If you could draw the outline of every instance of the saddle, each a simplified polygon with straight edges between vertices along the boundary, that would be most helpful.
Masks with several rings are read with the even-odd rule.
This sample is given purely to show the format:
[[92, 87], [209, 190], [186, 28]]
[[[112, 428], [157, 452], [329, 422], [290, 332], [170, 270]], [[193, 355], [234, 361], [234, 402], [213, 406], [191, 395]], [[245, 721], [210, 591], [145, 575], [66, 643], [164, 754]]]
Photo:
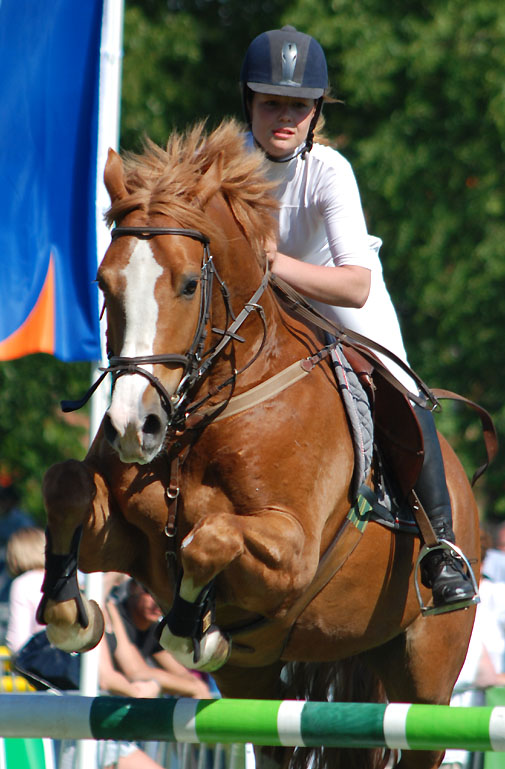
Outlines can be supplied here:
[[[426, 545], [433, 546], [438, 541], [427, 515], [414, 490], [424, 461], [424, 442], [421, 427], [408, 397], [382, 374], [383, 367], [375, 368], [370, 354], [365, 359], [355, 347], [343, 343], [342, 347], [348, 363], [355, 373], [370, 403], [374, 433], [374, 456], [372, 462], [372, 490], [362, 484], [359, 489], [371, 506], [373, 518], [384, 525], [396, 529], [420, 534]], [[471, 480], [472, 487], [496, 455], [498, 447], [496, 431], [491, 417], [485, 409], [465, 397], [444, 389], [436, 388], [431, 391], [436, 399], [447, 399], [459, 401], [472, 408], [480, 418], [487, 455], [486, 461], [476, 470]], [[378, 485], [387, 489], [388, 498], [386, 507], [376, 500], [373, 489]]]
[[407, 397], [382, 376], [381, 372], [375, 369], [372, 362], [366, 359], [353, 347], [343, 344], [344, 354], [357, 376], [369, 399], [374, 426], [375, 442], [388, 476], [394, 478], [404, 496], [407, 497], [415, 485], [422, 467], [424, 456], [424, 446], [422, 432], [417, 418]]

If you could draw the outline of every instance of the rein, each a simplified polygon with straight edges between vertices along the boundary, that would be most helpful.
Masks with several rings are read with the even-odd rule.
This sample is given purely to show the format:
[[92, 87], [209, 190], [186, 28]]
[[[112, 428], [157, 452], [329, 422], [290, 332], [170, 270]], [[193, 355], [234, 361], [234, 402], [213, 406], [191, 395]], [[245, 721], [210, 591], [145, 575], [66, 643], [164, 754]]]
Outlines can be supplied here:
[[[192, 426], [204, 427], [208, 423], [240, 412], [278, 393], [295, 382], [307, 373], [329, 353], [334, 345], [328, 345], [310, 358], [298, 361], [249, 392], [232, 397], [237, 376], [254, 362], [261, 353], [266, 339], [267, 325], [263, 309], [259, 301], [269, 282], [281, 297], [301, 317], [334, 336], [337, 342], [345, 344], [355, 349], [379, 371], [383, 377], [410, 400], [425, 408], [440, 409], [438, 397], [408, 365], [389, 350], [372, 340], [349, 329], [340, 327], [321, 314], [302, 296], [281, 279], [269, 273], [268, 267], [258, 288], [236, 318], [232, 310], [227, 287], [217, 272], [209, 247], [210, 239], [200, 231], [190, 228], [119, 226], [111, 231], [112, 242], [120, 237], [129, 236], [144, 240], [163, 235], [183, 236], [199, 241], [204, 246], [200, 279], [200, 298], [199, 317], [193, 341], [185, 354], [163, 354], [143, 356], [110, 356], [108, 367], [100, 368], [102, 374], [79, 401], [62, 401], [62, 410], [66, 412], [81, 408], [89, 399], [107, 375], [112, 374], [115, 381], [119, 376], [137, 374], [146, 378], [158, 392], [169, 419], [169, 425], [183, 431], [188, 417]], [[237, 333], [252, 311], [257, 312], [263, 324], [263, 340], [254, 356], [240, 371], [234, 370], [231, 376], [198, 401], [189, 404], [190, 393], [232, 339], [241, 342], [246, 341]], [[221, 336], [220, 340], [204, 353], [204, 348], [209, 320], [214, 277], [218, 281], [225, 306], [227, 319], [226, 329], [212, 328], [212, 332]], [[171, 396], [158, 378], [143, 366], [152, 364], [174, 364], [184, 366], [184, 374], [175, 393]], [[409, 375], [419, 388], [420, 395], [408, 390], [372, 352], [385, 355]], [[199, 415], [195, 413], [210, 399], [227, 387], [232, 387], [228, 397]]]
[[[107, 367], [100, 368], [102, 374], [81, 399], [76, 401], [61, 401], [63, 412], [77, 410], [87, 402], [108, 374], [112, 374], [115, 382], [119, 376], [137, 374], [146, 378], [157, 391], [169, 419], [169, 425], [184, 429], [187, 419], [224, 388], [232, 387], [228, 397], [200, 416], [200, 426], [223, 415], [234, 400], [232, 396], [236, 378], [257, 359], [265, 343], [267, 327], [264, 311], [259, 301], [269, 282], [297, 314], [322, 329], [334, 335], [337, 340], [356, 349], [379, 370], [384, 377], [411, 400], [424, 407], [431, 402], [433, 410], [441, 407], [435, 395], [405, 362], [377, 343], [348, 329], [339, 327], [319, 313], [297, 292], [282, 280], [266, 271], [260, 285], [236, 318], [231, 307], [228, 290], [218, 273], [209, 250], [210, 239], [198, 230], [188, 228], [119, 226], [111, 231], [111, 241], [128, 235], [145, 241], [161, 235], [183, 236], [199, 241], [204, 246], [200, 280], [200, 302], [199, 317], [193, 341], [185, 354], [163, 354], [143, 356], [111, 356]], [[231, 340], [244, 341], [238, 334], [239, 329], [252, 311], [257, 312], [262, 320], [264, 331], [263, 340], [254, 356], [241, 371], [234, 371], [230, 377], [197, 402], [189, 403], [190, 393]], [[225, 330], [212, 328], [213, 332], [221, 336], [221, 340], [204, 353], [204, 346], [207, 334], [214, 277], [218, 281], [226, 310], [227, 326]], [[153, 364], [178, 365], [184, 367], [184, 374], [175, 393], [171, 396], [158, 378], [143, 366]], [[425, 397], [409, 392], [369, 350], [384, 354], [410, 375]], [[291, 367], [294, 376], [283, 376], [283, 390], [299, 378], [300, 364], [305, 367], [307, 361], [300, 361]], [[250, 398], [245, 394], [236, 397], [241, 399], [240, 412], [258, 402], [256, 393], [252, 393]], [[269, 397], [278, 390], [265, 386], [263, 390], [262, 399]], [[236, 409], [225, 414], [237, 413]]]
[[[271, 275], [270, 280], [274, 288], [298, 315], [323, 330], [336, 337], [337, 341], [356, 350], [391, 384], [404, 395], [418, 405], [425, 408], [431, 403], [433, 410], [440, 410], [440, 404], [435, 394], [408, 364], [391, 351], [373, 340], [347, 328], [341, 327], [329, 320], [312, 306], [306, 299], [283, 280], [277, 276]], [[401, 368], [416, 384], [424, 397], [412, 392], [399, 381], [375, 355], [369, 351], [382, 354]]]

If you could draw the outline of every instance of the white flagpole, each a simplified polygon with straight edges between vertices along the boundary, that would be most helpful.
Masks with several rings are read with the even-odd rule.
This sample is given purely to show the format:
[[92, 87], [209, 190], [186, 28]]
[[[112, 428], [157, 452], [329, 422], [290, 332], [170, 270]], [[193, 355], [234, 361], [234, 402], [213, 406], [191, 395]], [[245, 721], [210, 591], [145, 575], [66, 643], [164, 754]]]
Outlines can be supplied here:
[[[103, 175], [109, 146], [117, 150], [119, 145], [122, 58], [124, 6], [124, 0], [104, 0], [103, 9], [100, 55], [98, 138], [96, 185], [96, 228], [97, 258], [99, 264], [110, 241], [110, 235], [102, 215], [110, 203], [103, 181]], [[80, 694], [86, 696], [96, 696], [98, 689], [98, 650], [96, 649], [81, 655], [81, 673]], [[90, 442], [94, 439], [108, 404], [108, 392], [103, 384], [96, 392], [91, 401], [90, 430]], [[77, 758], [77, 769], [95, 769], [97, 764], [96, 743], [92, 741], [82, 741], [78, 743]], [[85, 593], [87, 598], [102, 603], [102, 573], [94, 573], [86, 576]], [[106, 365], [105, 336], [105, 323], [102, 319], [100, 326], [102, 360], [93, 367], [92, 382], [98, 377], [98, 365]]]

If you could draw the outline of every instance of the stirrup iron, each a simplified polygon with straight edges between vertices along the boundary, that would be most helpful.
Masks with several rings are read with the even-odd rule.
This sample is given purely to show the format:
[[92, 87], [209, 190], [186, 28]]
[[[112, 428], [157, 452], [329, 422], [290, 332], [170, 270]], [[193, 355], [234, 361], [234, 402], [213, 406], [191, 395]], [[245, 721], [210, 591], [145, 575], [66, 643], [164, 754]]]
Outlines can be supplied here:
[[[481, 602], [478, 593], [478, 585], [469, 561], [461, 549], [455, 544], [445, 539], [440, 539], [436, 545], [430, 546], [424, 544], [420, 551], [415, 567], [414, 574], [414, 582], [417, 598], [420, 606], [421, 614], [425, 616], [435, 615], [452, 612], [461, 609], [466, 609]], [[436, 550], [448, 551], [462, 561], [467, 573], [471, 580], [474, 592], [474, 598], [439, 606], [432, 605], [428, 606], [423, 602], [419, 585], [420, 571], [420, 566], [423, 559], [431, 552]]]

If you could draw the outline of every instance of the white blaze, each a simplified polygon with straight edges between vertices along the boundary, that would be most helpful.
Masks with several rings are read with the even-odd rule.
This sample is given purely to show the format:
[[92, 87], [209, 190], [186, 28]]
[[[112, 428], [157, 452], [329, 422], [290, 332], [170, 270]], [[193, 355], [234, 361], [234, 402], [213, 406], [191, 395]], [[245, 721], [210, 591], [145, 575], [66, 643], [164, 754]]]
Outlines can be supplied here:
[[[131, 357], [152, 355], [157, 325], [159, 310], [155, 297], [155, 285], [163, 270], [154, 257], [148, 241], [138, 240], [128, 262], [121, 272], [126, 282], [124, 294], [125, 329], [124, 343], [120, 355], [126, 357]], [[141, 399], [144, 392], [149, 383], [147, 379], [140, 375], [123, 375], [117, 381], [115, 386], [109, 414], [118, 433], [124, 435], [126, 428], [130, 425], [140, 429], [144, 418]], [[152, 373], [152, 365], [141, 365]]]

